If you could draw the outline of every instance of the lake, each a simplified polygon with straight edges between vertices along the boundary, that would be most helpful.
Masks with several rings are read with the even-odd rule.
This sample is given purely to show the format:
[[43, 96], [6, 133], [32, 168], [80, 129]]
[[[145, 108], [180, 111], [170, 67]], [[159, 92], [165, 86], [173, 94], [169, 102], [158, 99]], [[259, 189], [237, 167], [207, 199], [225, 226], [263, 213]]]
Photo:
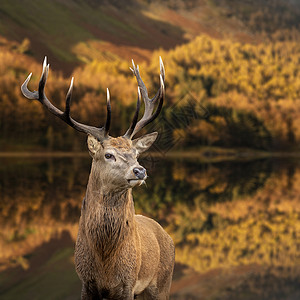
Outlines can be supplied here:
[[[153, 218], [159, 222], [173, 238], [176, 246], [176, 263], [170, 299], [244, 299], [279, 299], [292, 300], [300, 299], [300, 160], [295, 158], [278, 158], [210, 160], [205, 161], [195, 158], [169, 158], [157, 156], [149, 157], [142, 159], [141, 164], [147, 167], [149, 177], [145, 186], [134, 188], [134, 195], [136, 212]], [[88, 156], [70, 157], [42, 157], [28, 158], [16, 157], [0, 158], [0, 298], [5, 300], [16, 299], [80, 299], [81, 284], [74, 269], [73, 254], [77, 232], [81, 206], [88, 178], [91, 160]]]

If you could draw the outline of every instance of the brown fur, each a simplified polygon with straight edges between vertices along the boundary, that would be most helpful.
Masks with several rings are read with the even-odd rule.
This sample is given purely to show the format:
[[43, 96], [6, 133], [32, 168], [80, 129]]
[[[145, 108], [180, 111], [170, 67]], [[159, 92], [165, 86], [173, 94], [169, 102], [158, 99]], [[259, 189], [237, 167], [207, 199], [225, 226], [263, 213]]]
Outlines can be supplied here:
[[116, 138], [111, 138], [109, 141], [109, 145], [115, 148], [116, 148], [120, 149], [124, 151], [129, 150], [132, 148], [131, 140], [125, 139], [122, 137], [118, 137]]
[[[83, 284], [82, 289], [82, 299], [134, 299], [134, 295], [139, 299], [168, 299], [174, 264], [174, 247], [172, 239], [156, 221], [140, 215], [135, 215], [132, 193], [132, 187], [136, 184], [130, 184], [128, 180], [134, 176], [132, 169], [139, 166], [136, 156], [141, 152], [147, 150], [155, 140], [156, 136], [150, 134], [142, 138], [132, 141], [122, 138], [111, 138], [101, 143], [90, 136], [88, 140], [89, 148], [93, 161], [85, 198], [83, 202], [78, 235], [75, 250], [75, 260], [76, 270]], [[115, 160], [104, 159], [107, 151], [115, 156]]]

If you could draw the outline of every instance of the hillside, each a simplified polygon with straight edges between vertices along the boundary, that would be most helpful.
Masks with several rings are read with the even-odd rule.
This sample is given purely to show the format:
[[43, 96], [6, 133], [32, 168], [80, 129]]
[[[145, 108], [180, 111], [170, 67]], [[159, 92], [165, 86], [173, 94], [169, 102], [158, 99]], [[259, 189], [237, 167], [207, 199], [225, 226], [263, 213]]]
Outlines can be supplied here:
[[[299, 31], [300, 17], [299, 2], [269, 1], [253, 1], [257, 6], [242, 5], [235, 0], [210, 1], [159, 1], [130, 0], [126, 5], [121, 1], [46, 0], [36, 1], [31, 0], [10, 2], [1, 0], [0, 12], [0, 151], [65, 150], [83, 150], [84, 137], [74, 138], [75, 133], [46, 112], [39, 103], [26, 101], [20, 92], [20, 85], [29, 72], [33, 72], [30, 88], [37, 89], [43, 57], [47, 54], [51, 69], [46, 89], [47, 96], [59, 107], [63, 107], [71, 75], [75, 77], [75, 87], [72, 104], [72, 115], [76, 120], [92, 125], [99, 125], [104, 118], [105, 92], [108, 86], [111, 93], [113, 114], [112, 135], [123, 134], [130, 123], [135, 104], [137, 85], [129, 67], [131, 57], [140, 65], [141, 73], [151, 95], [155, 93], [159, 80], [158, 56], [162, 56], [166, 67], [166, 81], [167, 97], [164, 109], [156, 128], [168, 137], [167, 142], [161, 141], [160, 146], [188, 148], [192, 150], [200, 146], [241, 147], [278, 151], [295, 151], [300, 149], [299, 103], [300, 93], [299, 64], [300, 60]], [[203, 104], [211, 114], [204, 120]]]
[[68, 74], [77, 66], [94, 59], [103, 60], [114, 60], [116, 56], [127, 59], [133, 58], [139, 61], [149, 59], [153, 50], [161, 48], [167, 50], [191, 40], [200, 34], [206, 34], [215, 38], [228, 38], [234, 41], [247, 42], [258, 42], [274, 36], [293, 38], [297, 37], [300, 17], [299, 6], [299, 1], [252, 1], [250, 6], [248, 1], [242, 2], [234, 0], [192, 0], [188, 1], [174, 0], [155, 1], [149, 0], [112, 1], [100, 0], [56, 0], [52, 1], [42, 0], [13, 1], [7, 0], [2, 0], [0, 8], [0, 35], [12, 42], [25, 43], [24, 51], [41, 61], [44, 55], [48, 55], [53, 68]]

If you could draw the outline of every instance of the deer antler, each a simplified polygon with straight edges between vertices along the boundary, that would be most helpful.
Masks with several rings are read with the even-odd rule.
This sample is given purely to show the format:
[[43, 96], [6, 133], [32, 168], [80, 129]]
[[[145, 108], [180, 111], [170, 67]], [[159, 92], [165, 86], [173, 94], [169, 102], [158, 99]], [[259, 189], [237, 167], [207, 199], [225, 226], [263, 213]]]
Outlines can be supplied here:
[[29, 74], [29, 75], [21, 87], [21, 91], [26, 98], [33, 100], [37, 100], [44, 106], [53, 114], [58, 117], [72, 127], [77, 130], [84, 133], [92, 135], [100, 141], [108, 137], [109, 127], [110, 127], [111, 111], [109, 90], [107, 88], [107, 117], [106, 122], [104, 127], [99, 128], [91, 126], [86, 125], [78, 122], [71, 118], [70, 113], [71, 96], [72, 96], [74, 78], [72, 78], [70, 86], [66, 96], [66, 104], [64, 112], [59, 109], [52, 104], [48, 99], [45, 94], [44, 90], [48, 75], [49, 71], [49, 63], [48, 65], [46, 56], [43, 63], [43, 69], [39, 85], [38, 91], [31, 92], [28, 88], [28, 83], [31, 79], [32, 73]]
[[[137, 107], [132, 123], [130, 127], [125, 134], [124, 137], [131, 139], [134, 135], [144, 127], [155, 119], [159, 114], [162, 108], [163, 103], [165, 95], [164, 81], [165, 79], [165, 72], [163, 62], [160, 56], [160, 87], [155, 96], [151, 99], [149, 98], [147, 89], [140, 75], [139, 70], [139, 66], [136, 67], [132, 59], [132, 64], [133, 68], [130, 68], [136, 77], [138, 84], [138, 98]], [[140, 104], [139, 105], [140, 94], [141, 94], [145, 104], [145, 110], [143, 116], [138, 123], [137, 120]], [[159, 101], [156, 109], [154, 113], [153, 112], [155, 105], [157, 101]]]

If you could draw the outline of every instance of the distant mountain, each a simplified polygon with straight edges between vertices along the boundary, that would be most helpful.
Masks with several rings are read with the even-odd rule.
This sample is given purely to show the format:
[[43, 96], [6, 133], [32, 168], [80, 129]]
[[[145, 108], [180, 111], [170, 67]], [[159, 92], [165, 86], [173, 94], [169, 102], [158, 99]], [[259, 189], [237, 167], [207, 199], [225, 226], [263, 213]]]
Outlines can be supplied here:
[[229, 38], [236, 41], [249, 42], [257, 42], [266, 38], [298, 38], [300, 19], [299, 1], [271, 0], [262, 1], [258, 0], [250, 1], [226, 0], [166, 0], [162, 1], [152, 0], [132, 0], [128, 1], [116, 0], [38, 0], [1, 0], [0, 7], [0, 35], [12, 42], [22, 43], [26, 52], [41, 61], [44, 55], [48, 55], [54, 69], [69, 73], [79, 64], [96, 59], [112, 60], [117, 56], [128, 59], [134, 58], [140, 61], [149, 58], [153, 50], [161, 48], [169, 49], [186, 42], [203, 33], [216, 38]]

